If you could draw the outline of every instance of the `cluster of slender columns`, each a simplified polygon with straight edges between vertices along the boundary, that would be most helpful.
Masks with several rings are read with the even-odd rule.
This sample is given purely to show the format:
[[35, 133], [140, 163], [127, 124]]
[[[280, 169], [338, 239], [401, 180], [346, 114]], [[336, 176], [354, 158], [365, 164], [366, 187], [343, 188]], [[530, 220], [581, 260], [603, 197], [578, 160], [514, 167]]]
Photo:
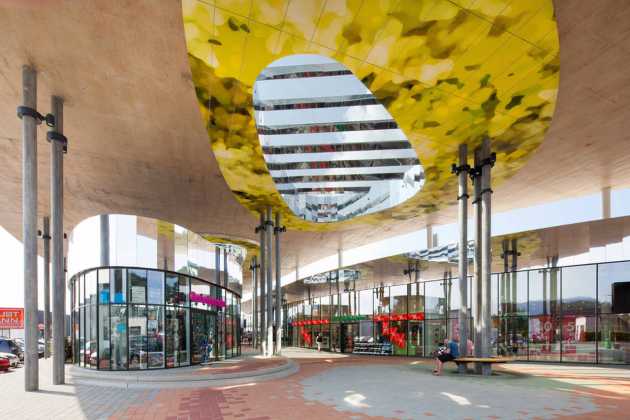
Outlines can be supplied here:
[[22, 105], [18, 109], [18, 115], [22, 120], [22, 125], [23, 215], [23, 240], [25, 331], [25, 391], [35, 391], [39, 389], [38, 338], [37, 259], [38, 255], [37, 238], [37, 191], [37, 125], [45, 121], [50, 128], [46, 136], [51, 145], [50, 202], [51, 218], [43, 218], [44, 260], [44, 315], [45, 355], [49, 356], [50, 322], [50, 291], [48, 262], [50, 257], [53, 290], [52, 297], [53, 384], [63, 384], [65, 380], [65, 268], [63, 250], [63, 156], [67, 149], [67, 142], [63, 134], [63, 99], [54, 95], [51, 99], [51, 113], [45, 116], [37, 112], [37, 72], [30, 66], [22, 66]]
[[[261, 212], [260, 225], [255, 229], [260, 235], [260, 263], [255, 258], [251, 264], [253, 287], [252, 299], [253, 305], [252, 311], [253, 315], [253, 343], [255, 347], [261, 347], [264, 355], [270, 356], [281, 352], [282, 327], [282, 300], [280, 263], [281, 259], [280, 248], [280, 235], [286, 230], [281, 225], [281, 215], [275, 214], [275, 224], [270, 206]], [[274, 265], [272, 258], [275, 254], [275, 287], [273, 277]], [[275, 253], [272, 247], [272, 235], [275, 235]]]
[[250, 268], [252, 279], [252, 344], [254, 348], [258, 348], [258, 275], [257, 277], [259, 265], [257, 260], [257, 256], [253, 256]]
[[[456, 169], [459, 183], [458, 194], [458, 214], [460, 223], [459, 236], [459, 287], [460, 295], [459, 326], [460, 354], [467, 355], [468, 329], [468, 295], [467, 286], [468, 256], [467, 222], [468, 202], [468, 176], [470, 168], [467, 162], [467, 146], [463, 143], [459, 148], [459, 165]], [[460, 364], [457, 368], [463, 372], [467, 366]]]
[[468, 175], [473, 180], [473, 202], [474, 208], [473, 221], [475, 225], [475, 246], [472, 288], [472, 312], [474, 319], [474, 330], [472, 334], [474, 345], [474, 356], [479, 357], [489, 357], [491, 348], [490, 342], [491, 338], [491, 257], [491, 169], [494, 164], [495, 157], [490, 150], [490, 140], [486, 138], [480, 147], [474, 151], [474, 164], [472, 168], [468, 163], [468, 150], [466, 145], [459, 145], [458, 164], [453, 165], [453, 171], [457, 176], [459, 185], [458, 192], [459, 256], [460, 300], [459, 324], [460, 354], [467, 354], [467, 344], [469, 335], [468, 326], [468, 297], [467, 282], [462, 280], [468, 277], [468, 225]]

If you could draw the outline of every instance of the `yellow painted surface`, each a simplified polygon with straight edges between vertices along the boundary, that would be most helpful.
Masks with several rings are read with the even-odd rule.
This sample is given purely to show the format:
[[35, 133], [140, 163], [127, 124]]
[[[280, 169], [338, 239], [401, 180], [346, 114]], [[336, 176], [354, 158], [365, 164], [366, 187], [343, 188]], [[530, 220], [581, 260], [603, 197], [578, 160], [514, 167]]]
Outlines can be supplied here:
[[[467, 143], [471, 151], [488, 135], [498, 159], [493, 174], [494, 185], [504, 181], [521, 168], [541, 143], [555, 110], [559, 73], [559, 47], [557, 29], [551, 0], [479, 0], [475, 1], [419, 0], [328, 0], [304, 0], [287, 2], [283, 0], [230, 0], [210, 1], [184, 0], [182, 4], [186, 38], [191, 70], [202, 117], [206, 125], [211, 146], [226, 181], [241, 203], [255, 213], [269, 204], [282, 213], [284, 223], [288, 228], [312, 231], [327, 231], [355, 223], [381, 224], [393, 219], [408, 219], [455, 203], [457, 179], [449, 172], [459, 144]], [[412, 198], [392, 209], [339, 223], [319, 224], [296, 218], [281, 198], [265, 165], [257, 136], [252, 103], [252, 88], [259, 73], [274, 60], [286, 55], [301, 53], [321, 54], [335, 58], [355, 73], [390, 112], [414, 147], [425, 170], [426, 180], [423, 189]]]

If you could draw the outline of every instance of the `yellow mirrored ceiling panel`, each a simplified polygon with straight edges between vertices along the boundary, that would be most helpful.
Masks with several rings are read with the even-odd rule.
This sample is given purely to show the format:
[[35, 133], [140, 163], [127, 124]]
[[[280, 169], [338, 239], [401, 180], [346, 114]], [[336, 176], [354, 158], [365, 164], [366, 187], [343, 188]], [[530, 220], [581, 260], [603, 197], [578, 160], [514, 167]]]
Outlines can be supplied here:
[[[214, 154], [226, 181], [241, 203], [255, 213], [269, 205], [280, 211], [288, 228], [312, 231], [326, 231], [355, 223], [379, 224], [394, 219], [409, 219], [455, 203], [456, 181], [450, 170], [460, 144], [467, 143], [470, 152], [488, 136], [498, 159], [492, 176], [495, 185], [516, 173], [541, 143], [551, 121], [556, 101], [559, 73], [559, 44], [552, 0], [410, 0], [406, 1], [366, 0], [233, 0], [211, 1], [183, 0], [182, 5], [186, 41], [192, 75], [201, 112]], [[356, 78], [365, 86], [364, 99], [380, 105], [413, 148], [397, 154], [413, 152], [420, 171], [417, 177], [406, 177], [417, 184], [390, 207], [367, 206], [374, 211], [355, 212], [348, 217], [339, 211], [340, 201], [311, 199], [295, 193], [310, 182], [317, 184], [315, 191], [339, 192], [342, 187], [329, 185], [331, 181], [348, 183], [356, 173], [278, 173], [277, 156], [288, 154], [286, 149], [273, 150], [279, 137], [265, 137], [262, 111], [280, 111], [286, 120], [276, 121], [276, 129], [290, 126], [291, 113], [281, 107], [313, 102], [314, 92], [298, 99], [295, 87], [324, 80], [321, 74], [297, 71], [293, 79], [268, 80], [279, 63], [299, 64], [299, 57], [321, 57], [314, 64], [330, 64], [328, 71], [349, 71], [326, 76]], [[281, 108], [265, 110], [257, 101], [258, 83], [281, 82], [271, 105]], [[325, 146], [335, 145], [335, 138], [353, 137], [346, 128], [354, 124], [337, 124], [326, 136]], [[319, 116], [312, 112], [304, 125], [314, 124]], [[341, 103], [343, 107], [365, 107], [371, 104]], [[287, 199], [287, 195], [301, 196], [298, 205]], [[329, 108], [336, 99], [329, 95], [323, 100]], [[342, 103], [351, 100], [342, 94]], [[331, 113], [317, 109], [321, 115]]]

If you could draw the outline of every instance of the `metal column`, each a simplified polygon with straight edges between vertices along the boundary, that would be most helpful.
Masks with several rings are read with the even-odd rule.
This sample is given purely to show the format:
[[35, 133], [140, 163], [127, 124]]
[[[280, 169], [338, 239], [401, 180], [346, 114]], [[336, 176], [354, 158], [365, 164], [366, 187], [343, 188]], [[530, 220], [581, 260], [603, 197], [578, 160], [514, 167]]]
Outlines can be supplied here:
[[[25, 372], [25, 391], [31, 391], [39, 390], [38, 349], [38, 309], [37, 240], [37, 137], [36, 127], [38, 122], [34, 116], [22, 115], [22, 195], [23, 227], [22, 231], [23, 249], [24, 289], [24, 306], [25, 348], [24, 356]], [[37, 76], [35, 70], [27, 65], [22, 67], [22, 103], [24, 107], [36, 109], [37, 103]]]
[[[467, 232], [468, 210], [468, 175], [470, 167], [467, 162], [467, 146], [463, 144], [459, 146], [459, 164], [453, 168], [458, 177], [459, 186], [458, 191], [458, 208], [459, 230], [459, 284], [460, 298], [459, 321], [459, 347], [460, 355], [468, 355], [467, 345], [468, 339], [468, 289], [467, 285], [468, 257], [468, 239]], [[466, 368], [466, 364], [460, 364], [458, 368], [461, 373], [465, 372]]]
[[52, 271], [53, 293], [53, 384], [65, 384], [65, 372], [64, 368], [65, 358], [65, 288], [64, 253], [63, 212], [63, 156], [65, 145], [51, 134], [63, 135], [63, 99], [54, 95], [51, 99], [51, 110], [55, 120], [52, 130], [48, 132], [48, 137], [51, 141], [51, 213], [52, 235]]
[[282, 303], [281, 280], [281, 269], [280, 246], [280, 234], [285, 231], [285, 228], [281, 226], [281, 217], [279, 213], [276, 212], [274, 233], [275, 237], [275, 267], [276, 283], [275, 287], [276, 289], [275, 318], [274, 322], [276, 330], [276, 337], [275, 354], [279, 356], [281, 352], [282, 336]]
[[257, 262], [257, 258], [255, 255], [252, 259], [251, 269], [252, 273], [252, 344], [253, 348], [258, 348], [258, 288], [257, 271], [258, 267]]
[[481, 200], [480, 194], [481, 190], [481, 180], [477, 170], [480, 164], [480, 150], [476, 149], [474, 155], [474, 164], [475, 170], [472, 175], [474, 188], [474, 198], [473, 202], [474, 208], [475, 239], [474, 256], [474, 275], [472, 283], [472, 300], [474, 323], [474, 357], [481, 357], [482, 353], [482, 344], [481, 321], [482, 299], [481, 274]]
[[266, 354], [266, 333], [267, 329], [266, 308], [266, 292], [267, 294], [266, 285], [267, 284], [266, 277], [266, 249], [265, 220], [264, 209], [260, 215], [260, 224], [257, 228], [260, 234], [260, 272], [259, 282], [260, 284], [260, 342], [263, 354]]
[[221, 284], [221, 249], [219, 246], [215, 246], [215, 282], [219, 287]]
[[105, 267], [110, 265], [110, 257], [109, 234], [110, 229], [109, 226], [109, 215], [105, 214], [99, 215], [100, 235], [100, 265]]
[[227, 290], [229, 284], [229, 280], [228, 261], [228, 255], [227, 248], [223, 248], [223, 264], [224, 282], [224, 286]]
[[[481, 177], [481, 191], [480, 191], [482, 211], [481, 236], [481, 271], [482, 303], [481, 325], [482, 329], [482, 356], [487, 357], [491, 356], [491, 334], [492, 330], [491, 319], [491, 264], [492, 260], [491, 249], [491, 199], [492, 195], [491, 184], [491, 169], [493, 164], [493, 160], [490, 150], [490, 141], [487, 137], [483, 142], [482, 148]], [[491, 370], [482, 369], [482, 374], [489, 374]]]
[[273, 310], [273, 278], [272, 255], [272, 236], [273, 230], [272, 211], [270, 206], [267, 207], [265, 224], [266, 256], [267, 260], [265, 265], [266, 269], [266, 287], [267, 291], [266, 298], [266, 307], [267, 329], [265, 333], [266, 336], [267, 348], [266, 356], [273, 356], [273, 339], [274, 335]]
[[50, 238], [51, 240], [50, 231], [50, 220], [48, 216], [43, 217], [43, 230], [42, 237], [43, 241], [44, 275], [44, 356], [47, 360], [50, 356], [51, 324], [52, 326], [50, 307]]

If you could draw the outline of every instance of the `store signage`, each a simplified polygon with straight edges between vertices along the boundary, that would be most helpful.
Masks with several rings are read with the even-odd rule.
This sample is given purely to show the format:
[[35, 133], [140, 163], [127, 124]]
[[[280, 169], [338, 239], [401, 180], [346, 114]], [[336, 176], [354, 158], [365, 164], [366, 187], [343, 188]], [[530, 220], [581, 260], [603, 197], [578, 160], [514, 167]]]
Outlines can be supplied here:
[[305, 342], [308, 346], [312, 346], [312, 338], [310, 334], [302, 327], [300, 328], [300, 332]]
[[314, 320], [296, 321], [291, 323], [292, 326], [300, 326], [317, 325], [325, 325], [329, 324], [329, 320], [323, 319], [325, 320]]
[[225, 308], [226, 304], [224, 300], [213, 297], [203, 294], [199, 294], [195, 292], [190, 292], [190, 302], [201, 303], [210, 306], [221, 308]]
[[370, 319], [365, 315], [344, 315], [342, 316], [335, 316], [332, 318], [332, 322], [352, 322]]
[[24, 329], [24, 308], [0, 308], [0, 329]]
[[372, 319], [376, 322], [402, 321], [409, 320], [420, 320], [418, 321], [424, 320], [424, 312], [419, 312], [417, 313], [401, 314], [387, 315], [389, 314], [374, 315]]

